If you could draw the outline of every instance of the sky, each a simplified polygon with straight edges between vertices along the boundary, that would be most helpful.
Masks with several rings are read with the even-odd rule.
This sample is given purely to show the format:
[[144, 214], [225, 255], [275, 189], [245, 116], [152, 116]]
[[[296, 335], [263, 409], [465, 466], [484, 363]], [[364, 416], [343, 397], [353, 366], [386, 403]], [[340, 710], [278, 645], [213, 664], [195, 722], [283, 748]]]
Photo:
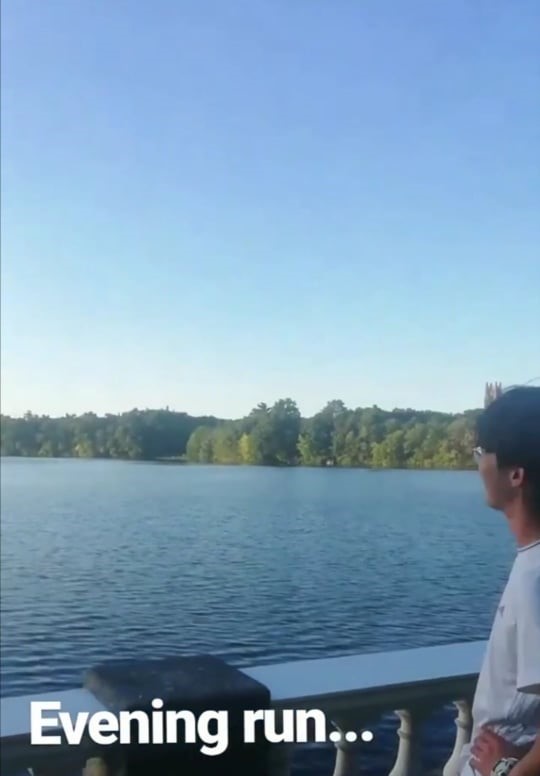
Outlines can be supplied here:
[[162, 407], [229, 418], [245, 415], [259, 402], [292, 397], [306, 416], [314, 413], [337, 397], [350, 406], [408, 407], [456, 412], [482, 405], [485, 381], [518, 384], [540, 375], [540, 6], [537, 0], [451, 0], [226, 0], [6, 0], [2, 3], [1, 400], [3, 414], [109, 412]]

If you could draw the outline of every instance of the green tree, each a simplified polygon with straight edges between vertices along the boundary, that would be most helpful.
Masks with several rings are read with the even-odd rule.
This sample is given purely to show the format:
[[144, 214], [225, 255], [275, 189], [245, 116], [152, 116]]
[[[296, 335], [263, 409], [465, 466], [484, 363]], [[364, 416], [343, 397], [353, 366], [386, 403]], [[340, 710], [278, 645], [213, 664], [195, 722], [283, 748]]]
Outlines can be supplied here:
[[186, 454], [187, 460], [194, 463], [211, 463], [213, 460], [213, 446], [212, 435], [213, 429], [206, 426], [199, 426], [192, 433], [187, 443]]
[[340, 454], [340, 450], [336, 448], [336, 434], [338, 427], [347, 417], [349, 413], [342, 401], [338, 400], [329, 401], [323, 409], [304, 424], [304, 428], [298, 443], [298, 449], [301, 462], [307, 465], [325, 465], [328, 461], [336, 462]]
[[215, 463], [224, 464], [236, 464], [241, 462], [239, 452], [239, 439], [236, 430], [231, 425], [225, 424], [213, 430], [212, 435], [213, 459]]
[[312, 435], [307, 431], [300, 433], [297, 446], [300, 463], [305, 466], [321, 466], [321, 458]]
[[254, 465], [262, 463], [260, 452], [257, 448], [256, 441], [252, 435], [244, 432], [241, 436], [238, 443], [239, 455], [241, 463], [249, 465]]
[[298, 452], [297, 448], [301, 425], [301, 418], [299, 410], [295, 402], [288, 398], [276, 401], [269, 412], [268, 421], [270, 457], [273, 463], [280, 465], [288, 465], [297, 463]]
[[373, 444], [372, 460], [373, 464], [376, 468], [403, 468], [405, 464], [404, 439], [404, 434], [403, 430], [397, 430], [392, 432], [380, 442]]

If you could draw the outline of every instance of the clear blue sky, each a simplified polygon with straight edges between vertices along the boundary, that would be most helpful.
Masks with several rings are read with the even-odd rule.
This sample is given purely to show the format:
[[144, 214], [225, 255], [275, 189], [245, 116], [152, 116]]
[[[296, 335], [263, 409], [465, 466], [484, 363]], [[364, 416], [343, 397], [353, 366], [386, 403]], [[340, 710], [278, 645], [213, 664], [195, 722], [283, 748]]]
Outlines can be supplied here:
[[231, 417], [245, 414], [258, 402], [291, 396], [308, 415], [334, 397], [350, 405], [408, 406], [456, 411], [481, 404], [485, 380], [519, 383], [540, 374], [540, 10], [539, 0], [454, 0], [444, 3], [426, 0], [4, 0], [2, 20], [2, 412], [11, 414], [119, 411], [159, 406]]

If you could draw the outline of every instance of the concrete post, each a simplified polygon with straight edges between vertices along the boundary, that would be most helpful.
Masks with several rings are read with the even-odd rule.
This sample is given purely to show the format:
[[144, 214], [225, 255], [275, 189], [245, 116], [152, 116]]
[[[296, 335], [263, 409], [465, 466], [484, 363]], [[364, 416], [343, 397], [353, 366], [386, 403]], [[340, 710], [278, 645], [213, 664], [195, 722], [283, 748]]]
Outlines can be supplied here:
[[[118, 744], [123, 756], [125, 776], [147, 776], [150, 772], [164, 776], [233, 776], [244, 771], [254, 776], [267, 776], [268, 744], [262, 739], [253, 743], [244, 743], [244, 711], [270, 708], [270, 693], [268, 688], [217, 658], [205, 655], [151, 660], [117, 660], [98, 665], [86, 673], [84, 685], [105, 707], [117, 715], [121, 712], [144, 712], [152, 722], [149, 743], [135, 743], [143, 729], [138, 721], [130, 721], [131, 743]], [[227, 745], [221, 754], [209, 755], [199, 751], [206, 745], [211, 751], [217, 747], [218, 735]], [[204, 711], [225, 712], [221, 720], [200, 718]], [[166, 743], [171, 724], [178, 734], [177, 743]], [[193, 729], [194, 720], [196, 741], [186, 743], [186, 733]], [[161, 723], [163, 727], [163, 744], [155, 743]], [[187, 712], [178, 721], [165, 712]], [[163, 702], [162, 708], [154, 702], [158, 698]], [[103, 757], [107, 759], [107, 746], [103, 750]]]

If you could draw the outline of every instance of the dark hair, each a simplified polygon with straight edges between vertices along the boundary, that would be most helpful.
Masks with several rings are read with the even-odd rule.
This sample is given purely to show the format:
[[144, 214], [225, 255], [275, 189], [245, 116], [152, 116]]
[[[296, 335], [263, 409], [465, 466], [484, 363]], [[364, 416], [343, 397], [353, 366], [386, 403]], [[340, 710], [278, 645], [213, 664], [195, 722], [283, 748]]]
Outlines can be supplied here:
[[516, 466], [525, 469], [525, 491], [528, 504], [535, 515], [540, 518], [540, 387], [525, 386], [512, 389], [503, 393], [486, 407], [477, 422], [477, 444], [487, 452], [495, 454], [499, 468]]

